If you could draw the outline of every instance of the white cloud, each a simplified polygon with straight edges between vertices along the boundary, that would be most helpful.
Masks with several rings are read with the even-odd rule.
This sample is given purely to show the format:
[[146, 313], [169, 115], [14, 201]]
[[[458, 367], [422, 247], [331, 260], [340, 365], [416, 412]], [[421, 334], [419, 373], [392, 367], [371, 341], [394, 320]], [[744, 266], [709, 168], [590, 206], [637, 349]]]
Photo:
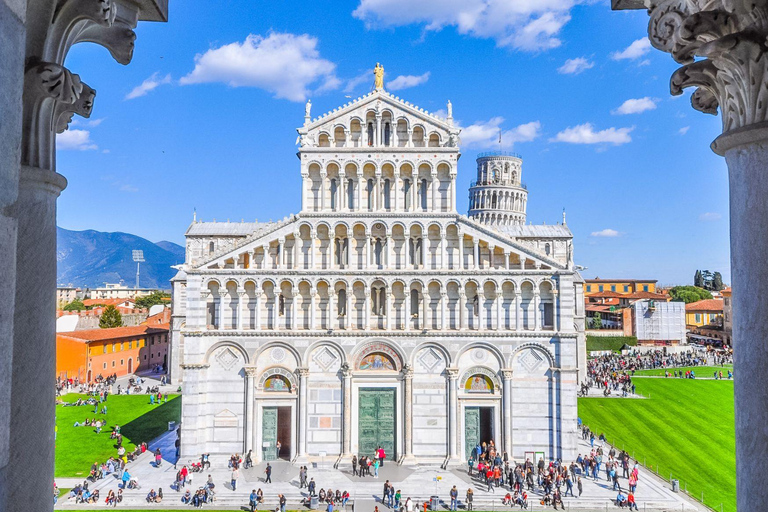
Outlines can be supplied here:
[[80, 126], [89, 127], [96, 127], [100, 125], [105, 119], [105, 118], [86, 119], [78, 117], [75, 117], [69, 124], [70, 127]]
[[[498, 148], [499, 144], [499, 135], [500, 127], [504, 120], [504, 117], [494, 117], [487, 121], [481, 121], [465, 127], [458, 126], [462, 129], [460, 135], [462, 147], [471, 148]], [[508, 130], [502, 130], [501, 135], [503, 147], [511, 147], [517, 142], [528, 142], [533, 140], [540, 136], [540, 131], [541, 125], [539, 121], [533, 121]]]
[[559, 32], [570, 19], [570, 9], [586, 0], [418, 0], [361, 0], [352, 15], [365, 22], [368, 28], [391, 27], [415, 24], [423, 25], [427, 31], [438, 31], [448, 26], [454, 26], [460, 34], [465, 34], [480, 38], [493, 38], [499, 46], [529, 51], [540, 51], [560, 46]]
[[119, 186], [119, 190], [125, 192], [130, 192], [132, 193], [137, 192], [140, 190], [136, 187], [131, 185], [125, 184]]
[[161, 78], [159, 77], [159, 73], [156, 72], [129, 92], [125, 97], [126, 100], [134, 99], [145, 95], [151, 91], [164, 84], [169, 84], [171, 81], [171, 75], [169, 74]]
[[348, 80], [347, 84], [344, 89], [344, 92], [347, 93], [353, 92], [356, 88], [365, 83], [369, 83], [372, 88], [374, 79], [371, 71], [367, 71], [363, 73], [349, 80]]
[[78, 150], [82, 151], [87, 150], [94, 150], [98, 149], [97, 145], [90, 140], [90, 132], [87, 130], [71, 129], [56, 135], [56, 147], [60, 150]]
[[678, 132], [681, 135], [686, 135], [690, 128], [690, 126], [686, 126], [679, 129]]
[[590, 69], [594, 67], [594, 63], [583, 57], [579, 57], [572, 59], [567, 59], [563, 65], [556, 71], [561, 74], [579, 74], [586, 70]]
[[386, 89], [394, 91], [400, 90], [420, 85], [427, 82], [430, 76], [430, 72], [428, 71], [421, 75], [400, 75], [388, 83], [385, 82]]
[[236, 42], [209, 50], [203, 54], [195, 55], [195, 69], [180, 80], [180, 84], [188, 84], [222, 82], [234, 87], [248, 86], [261, 88], [273, 93], [275, 97], [296, 101], [304, 101], [314, 87], [319, 92], [340, 87], [341, 83], [335, 75], [336, 64], [320, 57], [318, 49], [318, 39], [306, 34], [278, 33], [274, 32], [265, 37], [251, 34], [241, 43]]
[[[647, 37], [644, 37], [635, 41], [622, 51], [613, 52], [610, 57], [614, 60], [634, 60], [644, 55], [650, 51], [651, 45]], [[650, 62], [641, 61], [640, 65], [645, 65]]]
[[631, 142], [630, 133], [635, 127], [619, 128], [612, 127], [604, 130], [596, 131], [591, 123], [585, 123], [583, 124], [568, 128], [558, 133], [555, 137], [550, 139], [550, 142], [563, 142], [575, 144], [599, 144], [604, 143], [618, 145]]
[[590, 236], [595, 237], [617, 237], [621, 236], [621, 233], [613, 229], [607, 228], [600, 231], [598, 231], [592, 232]]
[[707, 222], [720, 220], [722, 217], [722, 215], [718, 213], [714, 212], [704, 212], [706, 213], [702, 213], [699, 217], [699, 220]]
[[649, 97], [642, 97], [644, 98], [630, 99], [626, 100], [623, 104], [612, 112], [614, 114], [624, 115], [641, 113], [646, 111], [656, 109], [657, 104], [657, 100]]

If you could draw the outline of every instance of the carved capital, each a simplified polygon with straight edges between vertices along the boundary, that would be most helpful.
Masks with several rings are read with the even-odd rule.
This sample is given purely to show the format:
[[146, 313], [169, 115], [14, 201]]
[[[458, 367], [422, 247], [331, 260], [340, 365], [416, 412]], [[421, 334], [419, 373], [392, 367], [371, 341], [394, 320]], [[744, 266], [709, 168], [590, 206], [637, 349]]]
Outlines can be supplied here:
[[448, 380], [457, 380], [459, 375], [459, 370], [458, 368], [448, 367], [449, 368], [445, 368], [445, 376], [446, 376]]
[[510, 380], [513, 378], [513, 370], [511, 369], [504, 369], [504, 368], [500, 370], [500, 372], [502, 377], [505, 381]]
[[344, 362], [341, 366], [340, 368], [340, 372], [343, 378], [350, 378], [352, 373], [351, 367], [350, 367], [348, 362]]
[[[697, 2], [682, 0], [644, 0], [650, 16], [648, 32], [650, 42], [655, 48], [668, 53], [683, 66], [672, 74], [670, 86], [672, 95], [680, 95], [686, 87], [696, 87], [691, 99], [692, 107], [704, 113], [715, 114], [720, 109], [723, 133], [768, 121], [768, 89], [766, 85], [768, 73], [768, 46], [765, 41], [768, 36], [768, 7], [762, 2], [736, 2], [728, 0], [712, 0]], [[712, 147], [721, 154], [729, 147]]]
[[301, 367], [295, 369], [294, 373], [300, 378], [307, 378], [310, 372], [309, 368]]
[[411, 380], [414, 375], [414, 371], [410, 364], [405, 364], [401, 370], [401, 375], [404, 380]]
[[255, 366], [244, 366], [244, 371], [247, 377], [252, 379], [253, 378], [257, 376], [257, 367]]

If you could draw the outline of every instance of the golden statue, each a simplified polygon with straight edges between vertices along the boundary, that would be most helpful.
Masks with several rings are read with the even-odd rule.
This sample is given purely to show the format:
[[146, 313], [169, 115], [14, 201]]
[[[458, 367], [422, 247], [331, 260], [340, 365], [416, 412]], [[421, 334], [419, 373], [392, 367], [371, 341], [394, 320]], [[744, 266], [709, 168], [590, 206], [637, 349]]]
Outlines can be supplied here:
[[384, 87], [384, 68], [377, 62], [376, 66], [374, 69], [375, 80], [374, 85], [375, 90], [382, 90]]

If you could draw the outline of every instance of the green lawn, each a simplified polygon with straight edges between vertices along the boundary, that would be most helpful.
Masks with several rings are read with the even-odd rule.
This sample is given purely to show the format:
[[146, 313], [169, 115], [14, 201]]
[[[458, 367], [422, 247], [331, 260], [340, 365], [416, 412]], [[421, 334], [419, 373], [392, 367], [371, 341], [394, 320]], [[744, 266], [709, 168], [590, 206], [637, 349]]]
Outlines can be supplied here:
[[[630, 455], [664, 478], [679, 478], [681, 487], [700, 499], [703, 491], [705, 504], [720, 511], [721, 502], [724, 512], [736, 511], [735, 442], [733, 381], [673, 379], [638, 379], [634, 381], [639, 392], [652, 399], [579, 398], [579, 416], [597, 434], [604, 432], [609, 442], [621, 449], [626, 449]], [[642, 498], [642, 482], [637, 491]]]
[[624, 344], [632, 346], [637, 346], [637, 338], [632, 336], [627, 337], [621, 336], [606, 337], [592, 336], [587, 336], [586, 339], [587, 351], [602, 351], [609, 350], [618, 352]]
[[[56, 405], [56, 423], [58, 428], [56, 444], [56, 477], [79, 477], [88, 475], [92, 464], [96, 461], [100, 463], [116, 453], [115, 441], [109, 438], [113, 425], [120, 425], [123, 436], [123, 444], [127, 451], [133, 450], [136, 444], [150, 441], [167, 430], [167, 422], [180, 420], [181, 400], [177, 395], [169, 395], [168, 402], [161, 405], [150, 405], [148, 395], [110, 395], [107, 400], [108, 413], [106, 417], [107, 425], [100, 434], [96, 434], [94, 427], [73, 427], [75, 422], [84, 422], [86, 418], [92, 419], [96, 417], [104, 421], [105, 415], [93, 415], [93, 406], [65, 407]], [[72, 402], [85, 395], [69, 394], [61, 398], [67, 402]]]
[[[674, 371], [684, 371], [693, 370], [697, 378], [702, 377], [714, 377], [713, 372], [716, 371], [723, 371], [723, 378], [727, 380], [727, 371], [733, 369], [733, 365], [726, 365], [722, 367], [718, 366], [698, 366], [692, 367], [672, 368], [666, 369], [674, 375]], [[652, 370], [640, 370], [635, 372], [635, 375], [640, 376], [663, 376], [665, 369], [654, 369]]]

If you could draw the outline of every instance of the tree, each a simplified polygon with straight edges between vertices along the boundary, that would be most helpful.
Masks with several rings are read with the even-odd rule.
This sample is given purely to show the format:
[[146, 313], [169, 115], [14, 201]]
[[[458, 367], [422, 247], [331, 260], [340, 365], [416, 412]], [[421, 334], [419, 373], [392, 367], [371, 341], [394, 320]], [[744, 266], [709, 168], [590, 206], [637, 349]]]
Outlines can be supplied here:
[[691, 286], [677, 286], [669, 289], [669, 295], [672, 297], [673, 301], [685, 302], [686, 304], [706, 299], [711, 299], [712, 297], [711, 293], [699, 287]]
[[594, 312], [592, 317], [591, 320], [591, 328], [594, 329], [599, 329], [602, 327], [602, 323], [600, 315], [598, 312]]
[[86, 308], [82, 301], [78, 299], [76, 299], [71, 302], [65, 305], [62, 309], [64, 311], [81, 311], [86, 309]]
[[704, 281], [702, 273], [700, 270], [696, 270], [696, 272], [694, 278], [694, 284], [693, 282], [694, 287], [703, 288], [704, 288]]
[[716, 272], [714, 273], [713, 282], [713, 286], [714, 290], [719, 291], [721, 291], [724, 287], [721, 274], [720, 272]]
[[136, 307], [142, 309], [148, 309], [152, 306], [160, 304], [166, 304], [169, 302], [166, 299], [170, 298], [170, 294], [165, 293], [157, 291], [149, 295], [137, 298], [135, 302]]
[[105, 308], [99, 321], [99, 328], [110, 328], [119, 327], [123, 326], [122, 316], [115, 306], [111, 305]]

